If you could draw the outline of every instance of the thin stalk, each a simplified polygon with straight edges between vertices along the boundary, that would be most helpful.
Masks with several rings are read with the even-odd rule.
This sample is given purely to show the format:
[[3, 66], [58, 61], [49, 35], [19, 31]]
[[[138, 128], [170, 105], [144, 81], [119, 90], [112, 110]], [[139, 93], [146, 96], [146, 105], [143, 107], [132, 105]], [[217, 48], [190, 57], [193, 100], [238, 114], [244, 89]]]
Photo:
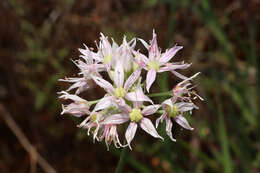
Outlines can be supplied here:
[[168, 92], [162, 92], [158, 93], [148, 94], [149, 97], [155, 97], [168, 96], [172, 96], [172, 92], [170, 91], [166, 91]]
[[126, 152], [127, 148], [128, 147], [124, 147], [120, 155], [120, 158], [118, 164], [116, 168], [115, 173], [122, 173], [123, 168], [126, 160], [127, 150]]
[[100, 99], [97, 100], [91, 101], [88, 102], [88, 105], [90, 106], [99, 102]]

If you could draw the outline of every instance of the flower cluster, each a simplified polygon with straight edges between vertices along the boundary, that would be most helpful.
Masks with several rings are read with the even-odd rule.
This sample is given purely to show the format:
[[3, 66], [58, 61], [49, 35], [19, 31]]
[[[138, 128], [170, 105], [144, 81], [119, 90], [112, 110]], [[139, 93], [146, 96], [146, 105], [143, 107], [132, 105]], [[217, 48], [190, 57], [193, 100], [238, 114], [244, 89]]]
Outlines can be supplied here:
[[[203, 99], [193, 90], [191, 82], [199, 73], [196, 74], [191, 77], [187, 77], [177, 72], [176, 70], [188, 68], [191, 64], [187, 64], [183, 62], [169, 62], [182, 47], [180, 46], [175, 46], [163, 52], [158, 46], [155, 32], [154, 31], [152, 40], [148, 43], [141, 39], [135, 38], [128, 42], [125, 36], [120, 46], [112, 38], [110, 42], [102, 33], [98, 45], [96, 53], [85, 45], [85, 49], [78, 49], [81, 52], [80, 59], [72, 62], [80, 69], [79, 77], [62, 79], [59, 81], [69, 82], [73, 84], [66, 90], [59, 93], [61, 99], [68, 99], [72, 101], [69, 105], [62, 105], [63, 110], [61, 114], [70, 114], [77, 117], [86, 117], [78, 126], [78, 127], [87, 129], [88, 134], [93, 133], [93, 140], [101, 141], [104, 139], [108, 148], [112, 141], [116, 147], [124, 147], [128, 146], [131, 150], [131, 143], [136, 133], [138, 126], [153, 137], [163, 139], [158, 133], [156, 129], [160, 122], [166, 121], [166, 131], [168, 136], [174, 141], [176, 140], [172, 137], [172, 121], [175, 121], [184, 128], [191, 130], [193, 129], [186, 120], [183, 115], [184, 112], [190, 112], [194, 109], [199, 109], [192, 101], [197, 98]], [[182, 81], [175, 86], [172, 91], [171, 97], [160, 104], [156, 104], [144, 93], [149, 93], [150, 89], [156, 78], [157, 73], [168, 72], [170, 72], [182, 80]], [[91, 88], [93, 83], [103, 88], [106, 92], [103, 98], [95, 101], [88, 101], [78, 96], [80, 93]], [[127, 124], [128, 126], [125, 132], [125, 137], [126, 143], [122, 144], [119, 139], [118, 128], [123, 124]], [[135, 49], [136, 41], [140, 41], [148, 51], [147, 56]], [[149, 117], [158, 113], [161, 116], [156, 120], [155, 127]], [[142, 81], [141, 72], [147, 72], [145, 80]], [[106, 79], [100, 74], [108, 74]], [[73, 94], [67, 93], [72, 90], [76, 92]]]

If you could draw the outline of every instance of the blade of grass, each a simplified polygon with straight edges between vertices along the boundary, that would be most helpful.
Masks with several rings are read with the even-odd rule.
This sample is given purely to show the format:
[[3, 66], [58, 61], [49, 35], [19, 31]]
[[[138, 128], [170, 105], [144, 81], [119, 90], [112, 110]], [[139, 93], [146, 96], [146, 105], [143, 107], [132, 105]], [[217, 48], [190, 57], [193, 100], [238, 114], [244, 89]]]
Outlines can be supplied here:
[[224, 31], [223, 30], [221, 25], [217, 19], [215, 15], [214, 11], [211, 7], [210, 1], [206, 0], [202, 0], [201, 2], [200, 0], [199, 6], [194, 6], [193, 8], [193, 12], [197, 15], [199, 16], [209, 29], [220, 45], [223, 49], [228, 59], [233, 71], [236, 75], [239, 75], [239, 71], [237, 69], [234, 52], [233, 51], [231, 42], [228, 39]]
[[233, 172], [232, 169], [232, 162], [229, 149], [229, 140], [227, 134], [227, 130], [226, 130], [224, 118], [222, 105], [221, 100], [220, 101], [218, 94], [216, 98], [218, 113], [218, 122], [219, 138], [222, 150], [222, 159], [223, 157], [222, 163], [224, 168], [224, 172], [226, 173], [230, 173]]
[[116, 168], [115, 173], [122, 173], [123, 168], [126, 160], [127, 150], [129, 148], [126, 147], [124, 148], [123, 148], [120, 154], [120, 159]]

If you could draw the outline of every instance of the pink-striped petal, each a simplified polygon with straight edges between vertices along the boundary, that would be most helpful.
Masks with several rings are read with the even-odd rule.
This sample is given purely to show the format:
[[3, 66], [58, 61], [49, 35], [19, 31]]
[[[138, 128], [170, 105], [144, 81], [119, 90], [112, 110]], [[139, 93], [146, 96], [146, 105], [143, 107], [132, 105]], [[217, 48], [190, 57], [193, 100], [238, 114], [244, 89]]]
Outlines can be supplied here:
[[180, 102], [175, 104], [178, 108], [179, 111], [182, 112], [190, 111], [195, 108], [196, 109], [198, 109], [198, 107], [193, 103]]
[[166, 113], [165, 111], [160, 117], [156, 119], [156, 129], [158, 127], [159, 123], [163, 121], [165, 118], [167, 114]]
[[[180, 85], [187, 83], [187, 82], [192, 80], [192, 79], [196, 77], [201, 73], [199, 72], [190, 77], [177, 84], [177, 85], [181, 86]], [[187, 84], [191, 85], [190, 83]], [[187, 87], [189, 85], [185, 86]]]
[[169, 136], [171, 140], [175, 142], [177, 140], [173, 138], [172, 133], [172, 122], [170, 118], [168, 116], [166, 119], [166, 132], [168, 136]]
[[172, 108], [173, 104], [173, 101], [172, 103], [171, 99], [169, 99], [165, 100], [162, 104], [163, 108], [165, 107], [163, 106], [171, 106]]
[[132, 92], [126, 94], [126, 99], [132, 101], [140, 102], [147, 101], [153, 104], [153, 102], [149, 97], [144, 94], [141, 87], [137, 88], [134, 92]]
[[112, 105], [113, 105], [115, 98], [114, 96], [107, 96], [105, 97], [100, 100], [99, 101], [96, 105], [93, 111], [97, 111], [105, 109], [111, 106]]
[[115, 115], [111, 115], [105, 119], [102, 123], [103, 124], [121, 124], [129, 120], [129, 116], [126, 114], [113, 114]]
[[113, 94], [114, 93], [114, 89], [112, 85], [110, 83], [103, 79], [99, 77], [95, 76], [92, 77], [96, 84], [98, 85], [107, 91], [108, 93]]
[[76, 95], [70, 94], [64, 91], [62, 91], [57, 94], [62, 94], [59, 98], [65, 99], [69, 99], [77, 102], [87, 102], [87, 101], [83, 99]]
[[154, 30], [153, 31], [153, 38], [151, 42], [151, 44], [148, 50], [149, 54], [149, 60], [155, 60], [156, 57], [159, 53], [159, 51], [157, 43], [157, 38], [155, 37], [157, 37]]
[[172, 73], [179, 78], [183, 80], [187, 79], [188, 77], [185, 76], [173, 70], [170, 72]]
[[134, 49], [134, 48], [136, 45], [136, 38], [134, 38], [128, 42], [128, 44], [130, 47], [130, 49]]
[[89, 49], [88, 48], [84, 49], [80, 48], [77, 50], [79, 50], [81, 54], [88, 57], [89, 55]]
[[172, 71], [178, 69], [186, 69], [192, 64], [171, 64], [169, 63], [159, 69], [158, 72]]
[[162, 105], [150, 105], [146, 107], [142, 110], [142, 114], [145, 115], [150, 115], [155, 113], [161, 106]]
[[156, 71], [154, 70], [149, 70], [147, 74], [146, 81], [146, 87], [148, 94], [149, 92], [149, 90], [151, 86], [155, 80], [156, 76]]
[[139, 38], [138, 40], [141, 41], [142, 45], [143, 44], [146, 49], [149, 49], [149, 46], [147, 42], [142, 39]]
[[126, 81], [124, 87], [125, 91], [127, 92], [136, 81], [140, 76], [141, 73], [141, 69], [138, 69], [130, 75]]
[[163, 139], [157, 132], [154, 126], [151, 121], [152, 120], [150, 120], [147, 118], [142, 118], [142, 120], [140, 122], [140, 127], [145, 131], [152, 136], [156, 138], [159, 138], [163, 140]]
[[123, 87], [124, 79], [124, 74], [123, 63], [122, 65], [119, 61], [116, 65], [114, 73], [114, 81], [116, 85], [118, 88], [122, 88]]
[[130, 149], [132, 150], [131, 145], [130, 145], [132, 140], [133, 140], [134, 137], [137, 129], [137, 124], [135, 122], [131, 122], [128, 127], [126, 131], [125, 136], [127, 143]]
[[182, 46], [174, 46], [174, 47], [168, 50], [164, 53], [162, 55], [160, 59], [159, 60], [159, 61], [161, 65], [166, 63], [172, 59], [179, 50], [183, 48]]
[[125, 113], [129, 114], [127, 113], [131, 112], [132, 108], [127, 104], [124, 102], [125, 103], [121, 104], [122, 103], [118, 104], [119, 111], [120, 110], [124, 113]]
[[112, 53], [112, 51], [111, 53], [112, 49], [111, 45], [107, 39], [103, 34], [104, 33], [100, 33], [101, 37], [101, 39], [102, 45], [104, 50], [102, 51], [104, 51], [109, 55]]
[[145, 55], [137, 51], [133, 50], [132, 51], [132, 52], [135, 56], [134, 60], [137, 64], [141, 65], [141, 63], [146, 64], [147, 64], [149, 60], [148, 59]]
[[184, 128], [189, 130], [193, 130], [194, 128], [191, 127], [188, 122], [182, 115], [178, 115], [175, 119], [175, 120], [178, 124]]

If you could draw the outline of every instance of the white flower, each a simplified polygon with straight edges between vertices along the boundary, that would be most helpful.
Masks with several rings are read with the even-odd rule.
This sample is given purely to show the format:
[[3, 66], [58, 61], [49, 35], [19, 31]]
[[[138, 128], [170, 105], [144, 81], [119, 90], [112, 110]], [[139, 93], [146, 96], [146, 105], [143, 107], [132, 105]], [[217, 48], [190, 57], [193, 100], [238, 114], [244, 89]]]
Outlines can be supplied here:
[[193, 129], [189, 124], [188, 122], [182, 115], [184, 112], [191, 111], [195, 108], [196, 109], [198, 109], [198, 107], [192, 103], [182, 102], [177, 103], [173, 102], [172, 103], [172, 99], [166, 99], [162, 104], [163, 109], [164, 111], [162, 115], [156, 120], [156, 128], [157, 128], [160, 121], [161, 123], [164, 119], [166, 122], [166, 132], [172, 141], [176, 141], [172, 136], [172, 123], [171, 119], [175, 119], [173, 120], [175, 121], [184, 128], [189, 130], [193, 130]]
[[[144, 55], [136, 51], [132, 51], [135, 55], [136, 60], [139, 65], [148, 71], [146, 78], [146, 88], [148, 93], [150, 91], [149, 90], [156, 78], [156, 73], [158, 72], [159, 73], [167, 71], [171, 71], [175, 73], [175, 71], [175, 70], [180, 69], [184, 69], [188, 68], [191, 64], [179, 63], [169, 63], [169, 62], [182, 47], [183, 46], [175, 46], [168, 50], [167, 50], [163, 53], [161, 53], [157, 44], [157, 41], [155, 32], [153, 30], [153, 38], [150, 45], [145, 42], [144, 40], [140, 39], [139, 40], [141, 41], [148, 51], [148, 58]], [[178, 75], [177, 75], [178, 77], [182, 75]]]
[[[61, 114], [67, 113], [77, 117], [81, 117], [85, 116], [85, 118], [77, 127], [87, 129], [88, 135], [93, 134], [93, 141], [105, 141], [108, 150], [111, 143], [113, 142], [116, 148], [128, 146], [131, 150], [131, 143], [136, 133], [138, 125], [147, 133], [156, 138], [163, 139], [156, 130], [160, 122], [166, 120], [166, 131], [168, 136], [174, 141], [176, 140], [172, 137], [172, 119], [185, 129], [194, 130], [183, 116], [183, 113], [188, 111], [191, 113], [193, 109], [199, 109], [196, 105], [192, 103], [192, 99], [198, 98], [203, 99], [192, 90], [191, 81], [198, 73], [189, 78], [177, 72], [176, 69], [187, 69], [190, 65], [183, 62], [177, 62], [171, 63], [169, 62], [182, 47], [180, 46], [175, 46], [162, 53], [158, 46], [155, 32], [153, 30], [153, 38], [149, 44], [143, 40], [139, 39], [149, 52], [147, 57], [143, 54], [135, 50], [136, 38], [134, 38], [128, 42], [125, 36], [120, 46], [111, 38], [112, 42], [101, 33], [99, 42], [97, 45], [97, 51], [84, 45], [84, 49], [80, 48], [80, 59], [72, 61], [79, 69], [78, 77], [72, 77], [59, 80], [71, 83], [73, 84], [65, 91], [76, 90], [74, 95], [64, 91], [60, 92], [59, 98], [73, 101], [69, 104], [63, 105]], [[145, 88], [148, 92], [156, 77], [156, 73], [169, 71], [178, 77], [183, 80], [174, 87], [172, 91], [173, 97], [166, 100], [161, 104], [154, 104], [152, 100], [144, 93]], [[94, 83], [106, 91], [105, 97], [92, 101], [88, 101], [78, 96], [82, 92], [92, 87]], [[118, 129], [124, 123], [128, 124], [125, 134], [126, 144], [122, 144], [119, 138]], [[148, 117], [153, 115], [157, 112], [164, 112], [156, 121], [156, 128]], [[147, 71], [146, 80], [142, 81], [141, 73], [143, 68]], [[104, 73], [110, 77], [109, 81], [104, 79]], [[158, 111], [159, 107], [163, 109]]]
[[108, 94], [98, 102], [94, 109], [96, 111], [108, 108], [112, 105], [117, 104], [115, 105], [125, 104], [124, 99], [126, 99], [130, 101], [147, 101], [152, 103], [151, 99], [145, 95], [144, 94], [143, 92], [140, 83], [134, 91], [130, 91], [130, 90], [132, 86], [137, 80], [140, 76], [141, 72], [141, 68], [132, 73], [124, 83], [124, 72], [123, 68], [121, 64], [117, 64], [117, 65], [114, 72], [114, 87], [112, 84], [105, 80], [100, 77], [93, 77], [93, 79], [96, 83], [98, 85], [106, 90]]
[[61, 79], [58, 81], [60, 81], [75, 83], [66, 90], [69, 91], [77, 88], [75, 94], [79, 94], [84, 91], [92, 87], [92, 77], [95, 76], [100, 76], [99, 72], [105, 71], [106, 69], [104, 65], [99, 63], [97, 54], [89, 50], [87, 46], [85, 44], [85, 49], [79, 49], [79, 51], [83, 54], [79, 56], [84, 59], [84, 61], [80, 60], [73, 61], [76, 66], [80, 69], [80, 73], [77, 74], [82, 75], [83, 75], [83, 77], [69, 78]]
[[128, 145], [131, 150], [131, 142], [133, 139], [135, 135], [137, 129], [138, 123], [142, 129], [153, 137], [163, 139], [157, 132], [154, 126], [151, 121], [147, 118], [146, 117], [153, 114], [159, 109], [161, 105], [154, 105], [146, 106], [145, 108], [141, 109], [142, 105], [142, 102], [133, 102], [134, 106], [132, 109], [129, 105], [123, 105], [124, 108], [122, 108], [122, 113], [114, 115], [112, 115], [108, 117], [104, 120], [103, 124], [121, 124], [126, 122], [130, 120], [130, 123], [126, 131], [125, 136]]
[[96, 128], [95, 129], [93, 133], [93, 141], [95, 141], [95, 139], [99, 140], [97, 136], [98, 134], [99, 129], [104, 125], [100, 123], [103, 121], [104, 117], [104, 116], [103, 112], [98, 112], [92, 111], [88, 117], [80, 124], [79, 123], [78, 127], [88, 129], [88, 135], [90, 135], [90, 131], [92, 128]]
[[88, 114], [90, 113], [89, 108], [88, 101], [85, 100], [76, 95], [72, 95], [67, 93], [68, 92], [63, 91], [58, 94], [62, 94], [59, 98], [72, 100], [74, 102], [67, 105], [62, 105], [63, 112], [62, 110], [61, 114], [67, 113], [77, 117], [81, 117], [83, 115]]
[[183, 81], [179, 83], [174, 87], [172, 91], [173, 95], [173, 102], [175, 102], [177, 100], [192, 102], [192, 98], [193, 100], [197, 98], [198, 98], [203, 101], [204, 99], [197, 94], [194, 90], [191, 90], [195, 87], [189, 87], [193, 84], [190, 83], [191, 80], [200, 74], [200, 71], [192, 76], [183, 80]]
[[113, 140], [113, 142], [116, 148], [124, 147], [123, 146], [120, 142], [119, 137], [117, 131], [117, 126], [113, 124], [107, 124], [105, 125], [104, 126], [103, 132], [102, 134], [99, 138], [99, 141], [102, 141], [105, 137], [105, 141], [107, 148], [107, 150], [109, 150], [109, 146]]

